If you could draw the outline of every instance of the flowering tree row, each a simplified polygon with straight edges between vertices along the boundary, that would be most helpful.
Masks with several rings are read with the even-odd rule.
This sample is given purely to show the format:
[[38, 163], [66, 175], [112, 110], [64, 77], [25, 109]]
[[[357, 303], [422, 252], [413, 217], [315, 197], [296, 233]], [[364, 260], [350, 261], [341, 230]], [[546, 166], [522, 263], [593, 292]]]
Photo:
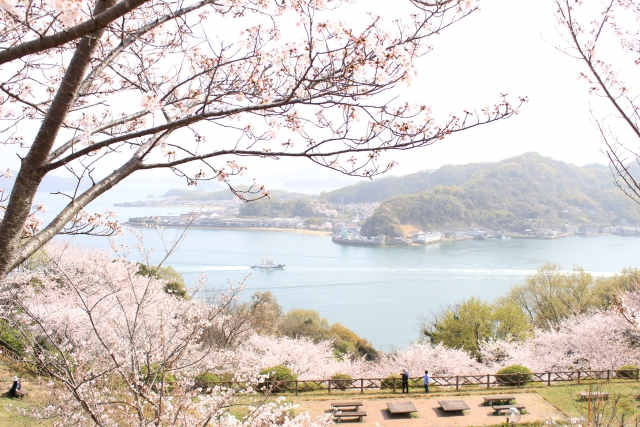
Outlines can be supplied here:
[[473, 375], [493, 373], [503, 367], [515, 364], [525, 365], [535, 372], [560, 371], [583, 369], [603, 370], [616, 369], [626, 364], [640, 364], [640, 356], [634, 343], [637, 342], [635, 328], [619, 315], [609, 312], [596, 311], [571, 317], [560, 323], [557, 329], [548, 330], [536, 329], [533, 337], [523, 341], [497, 340], [481, 344], [480, 361], [464, 350], [447, 348], [441, 344], [436, 345], [426, 342], [418, 342], [391, 354], [381, 354], [378, 360], [370, 362], [363, 359], [335, 359], [329, 342], [315, 343], [308, 338], [292, 339], [293, 338], [254, 335], [248, 338], [234, 354], [218, 369], [247, 374], [257, 367], [265, 368], [281, 364], [289, 367], [303, 379], [325, 379], [336, 373], [346, 373], [355, 378], [380, 378], [399, 373], [404, 369], [417, 376], [426, 369], [434, 375]]

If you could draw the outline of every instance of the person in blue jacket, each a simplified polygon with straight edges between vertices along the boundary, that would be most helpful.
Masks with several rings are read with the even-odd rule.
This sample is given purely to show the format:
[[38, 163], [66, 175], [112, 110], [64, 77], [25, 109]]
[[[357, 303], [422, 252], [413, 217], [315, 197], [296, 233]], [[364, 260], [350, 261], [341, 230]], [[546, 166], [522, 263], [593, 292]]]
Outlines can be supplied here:
[[425, 371], [425, 374], [423, 378], [424, 382], [425, 393], [429, 393], [429, 389], [430, 379], [429, 373], [426, 369]]

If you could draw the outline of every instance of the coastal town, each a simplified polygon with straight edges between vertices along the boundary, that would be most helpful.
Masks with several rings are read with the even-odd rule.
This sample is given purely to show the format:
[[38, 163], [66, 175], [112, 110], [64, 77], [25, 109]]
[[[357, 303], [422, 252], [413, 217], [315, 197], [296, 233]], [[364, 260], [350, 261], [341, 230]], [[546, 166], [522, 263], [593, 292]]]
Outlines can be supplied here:
[[478, 228], [424, 231], [417, 228], [410, 229], [404, 236], [389, 236], [381, 235], [370, 237], [361, 235], [362, 223], [371, 216], [378, 204], [371, 203], [336, 206], [338, 212], [349, 212], [336, 217], [304, 218], [300, 217], [280, 218], [258, 218], [238, 216], [239, 212], [238, 202], [229, 201], [218, 201], [216, 208], [209, 210], [193, 211], [188, 213], [130, 218], [125, 224], [134, 227], [182, 227], [186, 226], [204, 228], [263, 229], [290, 231], [308, 230], [332, 235], [332, 242], [339, 244], [361, 246], [401, 246], [430, 244], [440, 242], [464, 240], [517, 239], [555, 239], [576, 236], [600, 236], [604, 235], [635, 236], [640, 237], [640, 227], [619, 226], [615, 227], [604, 227], [597, 225], [578, 225], [566, 224], [559, 230], [545, 227], [540, 223], [530, 219], [525, 221], [526, 226], [519, 230], [491, 230]]

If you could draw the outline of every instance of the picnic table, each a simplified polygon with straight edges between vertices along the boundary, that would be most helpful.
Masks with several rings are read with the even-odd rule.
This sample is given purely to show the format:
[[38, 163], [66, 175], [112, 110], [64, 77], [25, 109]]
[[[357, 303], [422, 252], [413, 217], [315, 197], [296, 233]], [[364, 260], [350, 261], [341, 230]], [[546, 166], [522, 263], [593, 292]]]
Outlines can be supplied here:
[[461, 412], [465, 410], [469, 410], [471, 408], [462, 400], [445, 400], [441, 401], [437, 401], [443, 411], [448, 412]]
[[337, 419], [338, 422], [341, 422], [343, 418], [351, 418], [353, 417], [358, 418], [359, 421], [363, 421], [363, 417], [366, 416], [366, 412], [356, 411], [336, 411], [338, 412], [334, 412], [333, 416]]
[[493, 405], [492, 407], [494, 411], [495, 412], [499, 413], [507, 410], [513, 408], [517, 409], [521, 411], [521, 410], [525, 409], [525, 406], [521, 404], [512, 404], [508, 405]]
[[[363, 417], [367, 415], [367, 413], [359, 410], [363, 403], [355, 401], [345, 401], [341, 402], [333, 402], [330, 404], [334, 412], [333, 415], [337, 420], [339, 422], [341, 422], [343, 418], [358, 418], [359, 421], [363, 421]], [[341, 410], [346, 407], [349, 410]]]
[[362, 402], [350, 401], [345, 401], [341, 402], [334, 402], [330, 404], [334, 411], [336, 410], [340, 410], [343, 408], [348, 408], [348, 410], [352, 410], [357, 412], [363, 404]]
[[392, 415], [403, 414], [408, 414], [414, 412], [418, 412], [412, 402], [407, 401], [405, 402], [388, 402], [387, 405], [389, 411]]
[[581, 391], [579, 394], [581, 400], [585, 400], [595, 398], [595, 399], [599, 399], [608, 400], [609, 396], [609, 392], [598, 392], [600, 391], [593, 392], [589, 392]]
[[513, 400], [515, 400], [515, 396], [511, 395], [491, 395], [487, 396], [483, 396], [485, 403], [491, 406], [492, 405], [494, 401], [503, 401], [507, 403], [508, 404], [512, 403]]

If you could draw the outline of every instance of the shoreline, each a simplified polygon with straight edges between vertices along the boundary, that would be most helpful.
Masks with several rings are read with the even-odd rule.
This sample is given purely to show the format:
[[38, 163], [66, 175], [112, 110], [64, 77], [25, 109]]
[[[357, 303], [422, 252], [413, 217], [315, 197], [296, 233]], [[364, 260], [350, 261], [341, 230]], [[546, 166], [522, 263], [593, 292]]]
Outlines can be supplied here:
[[[314, 230], [291, 228], [261, 227], [240, 227], [226, 226], [222, 227], [204, 226], [190, 226], [189, 228], [194, 229], [252, 231], [267, 231], [285, 233], [294, 233], [318, 236], [332, 236], [334, 232], [326, 230]], [[534, 240], [555, 240], [567, 238], [584, 237], [604, 237], [608, 236], [627, 237], [640, 237], [635, 235], [625, 235], [610, 233], [600, 233], [598, 234], [582, 235], [578, 234], [562, 235], [555, 237], [543, 237], [528, 235], [523, 235], [507, 234], [511, 239]], [[447, 243], [472, 240], [477, 240], [471, 237], [461, 238], [453, 238], [449, 237], [436, 241], [432, 241], [424, 244], [411, 242], [407, 245], [383, 245], [388, 247], [426, 246], [441, 243]], [[126, 222], [122, 226], [143, 229], [153, 227], [151, 226], [143, 226]], [[178, 228], [183, 227], [182, 225], [161, 225], [162, 228]], [[484, 240], [502, 240], [500, 239], [492, 238]]]
[[[303, 234], [322, 236], [330, 236], [334, 233], [330, 231], [324, 230], [312, 230], [304, 229], [260, 227], [238, 227], [226, 226], [222, 227], [204, 226], [192, 226], [187, 227], [191, 229], [226, 230], [253, 231], [268, 231], [283, 232]], [[122, 225], [134, 228], [139, 228], [141, 229], [154, 227], [152, 226], [143, 226], [126, 222], [122, 224]], [[179, 228], [184, 227], [181, 225], [161, 225], [160, 228]]]

